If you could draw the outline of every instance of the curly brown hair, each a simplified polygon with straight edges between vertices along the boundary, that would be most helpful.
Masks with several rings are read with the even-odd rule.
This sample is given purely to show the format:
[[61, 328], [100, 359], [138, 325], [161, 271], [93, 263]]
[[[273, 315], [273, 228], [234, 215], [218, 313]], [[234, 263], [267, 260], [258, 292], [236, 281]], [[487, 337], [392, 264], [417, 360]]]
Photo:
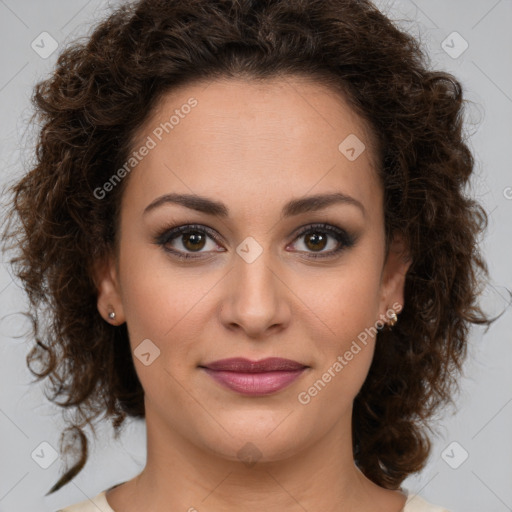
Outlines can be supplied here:
[[103, 320], [96, 307], [97, 290], [93, 277], [94, 264], [116, 249], [120, 201], [128, 177], [101, 200], [94, 193], [127, 159], [138, 131], [164, 94], [175, 87], [201, 79], [244, 76], [255, 80], [281, 76], [307, 76], [342, 93], [354, 110], [369, 124], [378, 141], [379, 172], [385, 199], [385, 227], [388, 244], [393, 233], [401, 232], [407, 240], [412, 260], [405, 282], [404, 307], [393, 331], [380, 330], [370, 371], [353, 404], [353, 446], [355, 463], [368, 478], [385, 488], [394, 489], [410, 474], [423, 468], [430, 452], [429, 422], [440, 405], [451, 403], [466, 352], [470, 324], [490, 323], [477, 302], [482, 278], [488, 276], [487, 267], [477, 247], [477, 238], [487, 225], [486, 211], [465, 191], [475, 163], [464, 137], [462, 86], [450, 73], [428, 70], [427, 58], [417, 40], [397, 27], [368, 0], [143, 0], [122, 5], [97, 26], [86, 42], [74, 42], [61, 53], [52, 76], [36, 85], [32, 99], [41, 125], [37, 141], [35, 165], [11, 188], [12, 204], [2, 239], [17, 251], [11, 261], [29, 296], [35, 343], [26, 360], [37, 381], [47, 378], [53, 395], [48, 399], [76, 415], [61, 436], [61, 452], [74, 448], [73, 441], [64, 448], [65, 433], [77, 434], [80, 440], [79, 459], [47, 493], [58, 490], [81, 470], [87, 459], [87, 438], [81, 429], [88, 424], [95, 435], [93, 420], [103, 413], [111, 419], [116, 437], [126, 417], [144, 417], [143, 390], [135, 372], [126, 326], [113, 326]]

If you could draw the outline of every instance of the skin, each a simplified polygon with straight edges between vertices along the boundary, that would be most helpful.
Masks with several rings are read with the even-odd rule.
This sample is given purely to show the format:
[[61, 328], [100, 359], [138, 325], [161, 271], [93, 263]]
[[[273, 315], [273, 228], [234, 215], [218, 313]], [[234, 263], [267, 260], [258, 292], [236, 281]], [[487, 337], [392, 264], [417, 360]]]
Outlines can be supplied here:
[[[191, 84], [166, 94], [141, 131], [135, 149], [192, 96], [199, 102], [169, 134], [165, 134], [129, 175], [122, 201], [117, 256], [97, 265], [98, 309], [106, 321], [116, 324], [127, 323], [132, 351], [146, 338], [159, 348], [160, 356], [147, 366], [134, 356], [135, 369], [144, 389], [147, 433], [147, 465], [138, 476], [106, 493], [108, 502], [116, 512], [187, 510], [234, 511], [318, 511], [399, 512], [407, 499], [403, 492], [383, 489], [366, 478], [354, 465], [351, 436], [352, 403], [366, 378], [373, 355], [375, 339], [371, 337], [361, 351], [306, 405], [299, 402], [298, 394], [309, 389], [365, 329], [375, 325], [395, 303], [403, 305], [404, 279], [410, 263], [403, 240], [395, 236], [386, 259], [385, 248], [383, 194], [374, 166], [375, 156], [370, 131], [340, 95], [311, 80], [287, 76], [259, 82], [236, 78]], [[242, 357], [257, 360], [273, 356], [286, 357], [310, 367], [286, 389], [264, 397], [248, 397], [224, 388], [197, 366], [223, 358]], [[219, 238], [218, 242], [207, 236], [202, 245], [179, 235], [167, 246], [194, 255], [194, 247], [204, 258], [180, 261], [153, 241], [170, 223], [209, 226]], [[225, 203], [230, 215], [222, 219], [175, 204], [165, 203], [144, 214], [144, 209], [155, 199], [170, 192], [202, 195]], [[283, 218], [280, 209], [291, 199], [336, 191], [350, 196], [363, 204], [364, 211], [353, 204], [337, 203], [323, 209]], [[311, 235], [295, 236], [298, 228], [319, 222], [337, 226], [356, 236], [355, 244], [328, 258], [313, 260], [315, 252], [327, 253], [339, 246], [336, 238], [321, 230], [328, 242], [311, 242]], [[337, 148], [349, 134], [355, 134], [367, 147], [357, 159], [351, 162]], [[248, 237], [253, 237], [262, 249], [261, 255], [249, 264], [235, 250]], [[257, 448], [257, 462], [250, 467], [236, 454], [248, 441]], [[115, 321], [108, 318], [109, 307], [116, 311]]]

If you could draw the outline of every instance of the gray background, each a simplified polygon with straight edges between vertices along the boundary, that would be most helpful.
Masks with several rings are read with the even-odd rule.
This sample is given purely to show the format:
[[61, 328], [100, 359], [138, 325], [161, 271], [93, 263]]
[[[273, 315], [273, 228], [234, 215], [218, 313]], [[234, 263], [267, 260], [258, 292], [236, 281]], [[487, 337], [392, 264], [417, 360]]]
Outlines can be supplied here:
[[[483, 298], [486, 310], [496, 314], [507, 308], [506, 288], [512, 289], [511, 251], [512, 185], [511, 161], [512, 117], [512, 0], [416, 0], [378, 1], [378, 6], [405, 29], [419, 37], [428, 50], [433, 67], [450, 71], [462, 82], [471, 105], [467, 112], [467, 131], [477, 160], [472, 192], [490, 213], [490, 222], [483, 246], [489, 265], [492, 281]], [[23, 336], [30, 327], [19, 313], [25, 306], [25, 298], [17, 283], [13, 282], [4, 255], [0, 272], [0, 512], [53, 512], [59, 508], [93, 496], [109, 486], [131, 478], [143, 468], [145, 461], [145, 425], [139, 421], [128, 422], [121, 440], [113, 441], [109, 424], [98, 426], [99, 440], [91, 448], [90, 459], [82, 472], [60, 491], [48, 497], [43, 496], [58, 478], [63, 467], [58, 459], [43, 470], [30, 454], [51, 451], [41, 442], [46, 442], [57, 449], [62, 425], [60, 409], [45, 400], [43, 385], [30, 384], [31, 376], [24, 364], [30, 343]], [[481, 329], [474, 329], [471, 336], [470, 356], [457, 400], [457, 409], [447, 409], [440, 414], [431, 457], [425, 471], [406, 480], [403, 486], [455, 512], [512, 512], [512, 346], [511, 342], [512, 314], [509, 306], [505, 313], [486, 333]], [[27, 122], [31, 113], [29, 101], [33, 85], [50, 71], [59, 52], [70, 40], [90, 32], [91, 24], [104, 16], [115, 2], [76, 0], [28, 1], [0, 0], [0, 110], [2, 114], [0, 164], [2, 186], [19, 176], [31, 157], [24, 148], [33, 130]], [[44, 59], [30, 45], [45, 30], [58, 42], [58, 50]], [[452, 56], [442, 48], [446, 37]], [[469, 47], [458, 56], [463, 47], [465, 39]], [[464, 39], [451, 35], [456, 30]], [[51, 48], [47, 38], [45, 48]]]

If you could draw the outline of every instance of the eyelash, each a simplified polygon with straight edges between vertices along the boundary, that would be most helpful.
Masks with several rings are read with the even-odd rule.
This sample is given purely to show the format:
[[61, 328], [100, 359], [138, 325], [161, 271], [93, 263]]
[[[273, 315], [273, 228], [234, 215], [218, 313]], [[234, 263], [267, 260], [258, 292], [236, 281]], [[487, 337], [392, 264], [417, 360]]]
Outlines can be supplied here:
[[[167, 252], [181, 259], [203, 259], [203, 256], [193, 256], [189, 253], [184, 253], [167, 248], [166, 245], [183, 234], [199, 233], [209, 235], [218, 245], [219, 241], [214, 231], [206, 226], [195, 224], [189, 224], [178, 226], [170, 226], [158, 233], [153, 242], [162, 247]], [[318, 223], [303, 227], [296, 235], [293, 241], [307, 234], [314, 233], [327, 233], [334, 237], [340, 245], [336, 249], [322, 253], [309, 253], [311, 258], [315, 259], [333, 257], [345, 249], [352, 247], [356, 241], [355, 237], [339, 227], [323, 223]]]

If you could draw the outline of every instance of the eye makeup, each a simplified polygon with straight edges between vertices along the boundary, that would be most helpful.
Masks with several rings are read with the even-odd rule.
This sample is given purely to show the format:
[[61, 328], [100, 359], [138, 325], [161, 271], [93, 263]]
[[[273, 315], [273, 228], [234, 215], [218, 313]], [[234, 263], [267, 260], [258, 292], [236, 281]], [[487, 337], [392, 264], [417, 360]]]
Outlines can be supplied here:
[[[209, 238], [218, 246], [222, 244], [222, 237], [214, 230], [207, 226], [199, 224], [177, 224], [167, 226], [158, 232], [152, 242], [160, 246], [165, 251], [172, 256], [182, 260], [191, 259], [210, 259], [212, 251], [202, 251]], [[324, 223], [313, 223], [302, 227], [294, 233], [292, 243], [302, 237], [310, 237], [309, 242], [314, 236], [315, 243], [327, 241], [331, 238], [337, 242], [337, 247], [328, 251], [316, 251], [294, 251], [301, 253], [306, 253], [308, 259], [333, 258], [343, 251], [355, 245], [356, 241], [356, 236], [335, 225]], [[184, 248], [180, 249], [171, 246], [177, 239]], [[199, 245], [197, 252], [184, 245]], [[225, 252], [225, 250], [216, 250], [212, 252]]]

